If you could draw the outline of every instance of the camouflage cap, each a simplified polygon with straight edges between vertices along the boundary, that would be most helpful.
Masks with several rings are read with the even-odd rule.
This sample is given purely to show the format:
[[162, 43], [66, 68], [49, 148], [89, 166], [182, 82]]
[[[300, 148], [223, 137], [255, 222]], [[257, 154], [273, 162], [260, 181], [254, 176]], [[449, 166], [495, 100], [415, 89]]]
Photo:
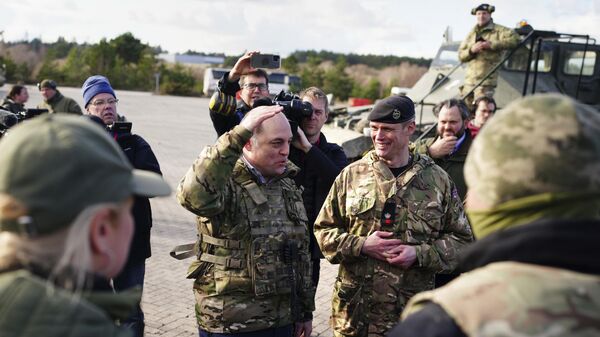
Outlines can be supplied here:
[[395, 124], [405, 122], [414, 118], [415, 114], [414, 103], [408, 96], [399, 96], [395, 95], [386, 98], [376, 103], [374, 107], [368, 116], [368, 121]]
[[477, 11], [486, 11], [491, 14], [492, 13], [495, 11], [495, 7], [491, 5], [487, 4], [483, 3], [485, 4], [480, 4], [480, 5], [472, 9], [471, 12], [472, 15], [475, 15]]
[[469, 191], [473, 191], [480, 199], [491, 207], [496, 206], [510, 200], [545, 193], [586, 192], [600, 192], [600, 114], [591, 107], [577, 102], [568, 97], [555, 94], [543, 94], [520, 99], [510, 104], [487, 123], [478, 135], [471, 147], [465, 163], [464, 174]]
[[30, 236], [45, 235], [68, 226], [83, 209], [94, 204], [113, 202], [120, 202], [132, 195], [149, 196], [164, 196], [170, 194], [170, 188], [160, 175], [146, 171], [135, 170], [116, 143], [108, 135], [104, 130], [86, 118], [59, 114], [47, 114], [25, 122], [15, 127], [0, 143], [0, 231], [10, 231]]

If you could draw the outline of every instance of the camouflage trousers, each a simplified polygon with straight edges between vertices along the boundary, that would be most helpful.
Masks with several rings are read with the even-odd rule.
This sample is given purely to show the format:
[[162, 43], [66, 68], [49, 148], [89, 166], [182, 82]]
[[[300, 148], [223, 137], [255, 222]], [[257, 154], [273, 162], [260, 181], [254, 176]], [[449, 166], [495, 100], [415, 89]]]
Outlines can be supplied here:
[[[493, 98], [495, 91], [495, 86], [479, 86], [470, 94], [463, 99], [469, 109], [473, 111], [473, 103], [475, 99], [484, 96], [488, 97]], [[463, 97], [473, 89], [475, 85], [465, 84], [460, 89], [461, 98]]]

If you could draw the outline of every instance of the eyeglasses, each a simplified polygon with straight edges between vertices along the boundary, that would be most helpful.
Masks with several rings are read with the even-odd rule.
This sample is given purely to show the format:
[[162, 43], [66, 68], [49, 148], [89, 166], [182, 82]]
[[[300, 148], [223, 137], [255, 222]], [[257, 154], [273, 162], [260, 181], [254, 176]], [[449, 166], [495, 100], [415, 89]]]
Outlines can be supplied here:
[[249, 90], [253, 90], [257, 88], [261, 91], [264, 91], [268, 89], [268, 88], [267, 84], [263, 83], [246, 83], [242, 86], [245, 88]]
[[95, 107], [104, 106], [108, 104], [109, 105], [115, 105], [117, 104], [119, 100], [117, 99], [110, 99], [106, 100], [97, 100], [90, 103], [92, 105]]

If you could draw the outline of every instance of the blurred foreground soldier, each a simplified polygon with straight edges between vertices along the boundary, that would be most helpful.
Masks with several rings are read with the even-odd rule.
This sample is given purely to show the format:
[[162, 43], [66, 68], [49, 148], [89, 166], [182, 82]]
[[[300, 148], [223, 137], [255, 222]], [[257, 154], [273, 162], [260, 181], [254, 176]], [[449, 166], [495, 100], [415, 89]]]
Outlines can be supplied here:
[[471, 146], [472, 138], [469, 131], [466, 127], [469, 120], [470, 113], [467, 107], [463, 101], [458, 99], [450, 99], [442, 102], [435, 109], [438, 120], [437, 123], [437, 136], [428, 138], [421, 139], [414, 144], [416, 152], [427, 155], [433, 159], [435, 163], [444, 169], [451, 178], [455, 185], [461, 200], [464, 200], [466, 193], [466, 185], [464, 180], [463, 169], [467, 154]]
[[[210, 101], [209, 106], [210, 116], [218, 136], [232, 129], [238, 125], [247, 112], [251, 110], [254, 104], [254, 101], [262, 97], [269, 96], [268, 84], [268, 75], [264, 70], [251, 67], [251, 56], [259, 53], [255, 51], [245, 53], [241, 58], [240, 57], [230, 72], [226, 73], [218, 83], [217, 88]], [[236, 93], [240, 91], [240, 100], [236, 102]]]
[[291, 179], [299, 169], [287, 160], [292, 134], [288, 121], [283, 114], [281, 106], [261, 106], [250, 111], [237, 127], [219, 137], [216, 145], [205, 148], [179, 184], [177, 198], [184, 207], [198, 216], [199, 234], [197, 260], [190, 267], [188, 278], [195, 278], [196, 312], [201, 336], [295, 336], [309, 337], [312, 329], [312, 312], [314, 308], [314, 287], [312, 283], [307, 220], [300, 191]]
[[38, 88], [43, 96], [43, 103], [38, 104], [37, 108], [42, 109], [47, 109], [51, 113], [65, 113], [82, 114], [82, 110], [75, 100], [65, 96], [57, 89], [57, 85], [55, 81], [46, 79], [38, 84]]
[[415, 130], [413, 102], [407, 96], [392, 96], [377, 103], [369, 115], [371, 134], [375, 149], [360, 160], [347, 166], [336, 179], [315, 223], [315, 235], [325, 257], [332, 263], [340, 265], [332, 302], [334, 336], [382, 336], [397, 323], [400, 314], [409, 298], [419, 292], [433, 288], [435, 273], [454, 271], [458, 250], [472, 239], [472, 234], [454, 185], [446, 173], [428, 157], [410, 153], [408, 149], [409, 138]]
[[13, 85], [10, 90], [6, 98], [2, 101], [1, 105], [3, 109], [7, 110], [15, 114], [26, 110], [25, 105], [29, 98], [29, 95], [26, 87], [21, 85]]
[[170, 194], [169, 186], [156, 174], [134, 170], [118, 147], [105, 132], [88, 120], [72, 116], [44, 115], [17, 126], [0, 143], [0, 312], [0, 335], [4, 337], [43, 336], [79, 336], [83, 337], [130, 336], [129, 330], [116, 326], [114, 321], [126, 317], [140, 299], [141, 293], [137, 291], [114, 294], [107, 280], [117, 275], [125, 263], [134, 226], [130, 213], [134, 195], [163, 196]]
[[494, 99], [486, 96], [481, 96], [475, 100], [473, 104], [474, 110], [472, 114], [474, 116], [473, 119], [468, 122], [467, 127], [472, 137], [475, 138], [479, 131], [487, 122], [490, 118], [494, 116], [496, 109], [496, 103]]
[[328, 117], [329, 109], [327, 98], [321, 89], [314, 87], [309, 87], [299, 95], [303, 101], [311, 103], [313, 112], [311, 116], [302, 120], [297, 136], [292, 143], [293, 147], [290, 148], [290, 160], [301, 169], [294, 179], [297, 185], [303, 188], [302, 196], [307, 215], [310, 235], [310, 246], [313, 268], [312, 274], [314, 286], [317, 287], [320, 273], [320, 260], [323, 256], [315, 239], [313, 225], [333, 182], [342, 169], [348, 164], [347, 158], [342, 148], [336, 144], [328, 142], [321, 130]]
[[[99, 75], [88, 77], [82, 87], [83, 98], [87, 114], [101, 118], [104, 124], [111, 129], [111, 135], [116, 141], [134, 168], [161, 174], [159, 163], [149, 144], [141, 137], [128, 131], [119, 131], [114, 125], [118, 118], [117, 107], [118, 100], [114, 91], [106, 77]], [[120, 274], [113, 279], [114, 288], [118, 291], [125, 290], [136, 286], [143, 287], [145, 275], [145, 260], [151, 256], [150, 240], [152, 223], [152, 212], [148, 197], [136, 196], [133, 203], [132, 212], [135, 223], [135, 230], [127, 263]], [[134, 313], [124, 323], [135, 331], [136, 336], [143, 337], [144, 325], [144, 315], [139, 303]]]
[[[471, 14], [476, 16], [476, 25], [462, 42], [459, 48], [459, 60], [467, 65], [464, 84], [461, 90], [461, 95], [464, 96], [476, 86], [494, 66], [500, 62], [505, 51], [516, 47], [519, 42], [519, 35], [513, 30], [495, 23], [490, 15], [496, 10], [494, 6], [487, 4], [482, 4], [472, 9]], [[466, 106], [471, 106], [473, 99], [482, 96], [493, 97], [497, 81], [497, 71], [483, 81], [480, 86], [475, 89], [474, 94], [465, 97]]]
[[478, 242], [468, 248], [461, 257], [461, 269], [468, 272], [446, 286], [435, 291], [419, 294], [412, 299], [403, 315], [404, 320], [389, 336], [575, 336], [600, 336], [600, 247], [597, 242], [600, 235], [600, 116], [593, 108], [580, 104], [565, 96], [553, 95], [538, 95], [515, 101], [489, 122], [474, 143], [465, 166], [468, 187], [467, 210]]

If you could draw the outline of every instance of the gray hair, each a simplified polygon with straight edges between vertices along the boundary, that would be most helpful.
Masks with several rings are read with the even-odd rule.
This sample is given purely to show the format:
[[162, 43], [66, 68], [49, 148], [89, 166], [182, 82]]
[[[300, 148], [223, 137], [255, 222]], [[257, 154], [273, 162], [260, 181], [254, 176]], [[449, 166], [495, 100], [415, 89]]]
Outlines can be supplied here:
[[13, 266], [33, 266], [49, 272], [49, 281], [60, 280], [63, 287], [72, 290], [80, 290], [84, 288], [88, 273], [92, 271], [92, 254], [89, 240], [92, 220], [99, 211], [107, 208], [112, 209], [118, 209], [122, 205], [111, 203], [89, 206], [79, 213], [70, 226], [55, 233], [39, 237], [32, 238], [9, 232], [0, 232], [0, 268], [7, 268]]

